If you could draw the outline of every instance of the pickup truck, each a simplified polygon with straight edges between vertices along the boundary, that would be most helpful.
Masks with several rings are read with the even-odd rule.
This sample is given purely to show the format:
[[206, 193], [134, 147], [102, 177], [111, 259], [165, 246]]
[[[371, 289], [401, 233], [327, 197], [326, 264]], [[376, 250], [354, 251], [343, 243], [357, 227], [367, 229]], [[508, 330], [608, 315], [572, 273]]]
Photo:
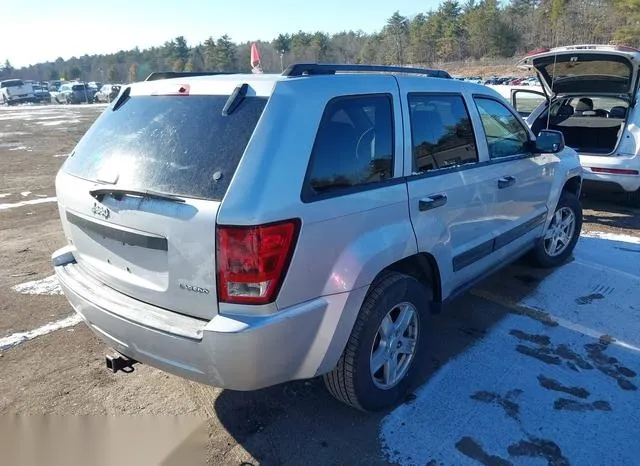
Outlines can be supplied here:
[[0, 102], [4, 104], [11, 105], [28, 102], [33, 102], [37, 100], [32, 85], [19, 79], [10, 79], [6, 80], [0, 81]]

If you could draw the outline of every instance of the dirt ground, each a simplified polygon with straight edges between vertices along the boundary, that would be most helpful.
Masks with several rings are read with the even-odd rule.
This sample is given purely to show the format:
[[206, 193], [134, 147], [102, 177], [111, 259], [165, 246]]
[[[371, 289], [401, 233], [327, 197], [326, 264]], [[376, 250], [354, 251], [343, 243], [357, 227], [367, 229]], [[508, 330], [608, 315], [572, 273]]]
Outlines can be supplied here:
[[[251, 393], [224, 391], [185, 381], [141, 364], [130, 374], [111, 374], [104, 366], [105, 346], [82, 324], [53, 332], [0, 352], [0, 414], [182, 415], [201, 416], [207, 424], [206, 457], [210, 464], [262, 465], [390, 464], [381, 453], [379, 434], [382, 415], [362, 414], [336, 403], [325, 391], [320, 380], [298, 381]], [[64, 243], [55, 202], [35, 203], [54, 196], [54, 178], [65, 157], [104, 107], [95, 105], [83, 105], [74, 107], [60, 106], [26, 109], [0, 109], [0, 205], [34, 201], [29, 204], [0, 210], [0, 337], [30, 330], [73, 314], [66, 299], [59, 295], [15, 293], [11, 288], [27, 281], [42, 279], [52, 274], [50, 254]], [[528, 281], [518, 280], [508, 293], [504, 292], [504, 282], [522, 274], [519, 264], [505, 270], [450, 305], [441, 315], [435, 316], [431, 334], [433, 355], [425, 372], [426, 384], [435, 372], [491, 332], [492, 328], [507, 316], [528, 314], [517, 305], [520, 299], [530, 293], [542, 276]], [[613, 198], [586, 197], [584, 230], [640, 236], [640, 210]], [[541, 316], [529, 315], [535, 320]]]

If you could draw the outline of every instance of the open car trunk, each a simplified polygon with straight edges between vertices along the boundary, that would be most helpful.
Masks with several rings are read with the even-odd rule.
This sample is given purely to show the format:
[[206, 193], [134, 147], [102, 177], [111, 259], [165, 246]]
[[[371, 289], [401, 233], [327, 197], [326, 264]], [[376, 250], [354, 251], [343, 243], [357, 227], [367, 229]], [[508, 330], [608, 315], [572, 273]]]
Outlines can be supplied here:
[[603, 155], [611, 154], [615, 151], [625, 127], [628, 110], [628, 103], [622, 99], [607, 97], [600, 97], [576, 96], [572, 97], [556, 98], [550, 108], [550, 116], [548, 111], [544, 111], [535, 121], [532, 125], [532, 131], [536, 134], [544, 128], [563, 132], [566, 144], [580, 153], [585, 153]]
[[576, 45], [536, 51], [527, 55], [518, 63], [519, 67], [535, 71], [550, 103], [547, 108], [536, 118], [531, 127], [535, 134], [545, 128], [561, 131], [564, 135], [566, 144], [580, 153], [604, 155], [614, 153], [623, 134], [629, 109], [629, 103], [634, 101], [638, 86], [638, 66], [639, 51], [625, 47], [598, 45]]

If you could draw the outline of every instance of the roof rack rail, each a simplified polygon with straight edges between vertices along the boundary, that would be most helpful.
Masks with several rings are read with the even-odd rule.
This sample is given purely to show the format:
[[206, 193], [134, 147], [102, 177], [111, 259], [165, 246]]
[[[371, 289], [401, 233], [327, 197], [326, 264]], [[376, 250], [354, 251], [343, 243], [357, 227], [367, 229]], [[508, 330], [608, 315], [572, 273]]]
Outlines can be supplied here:
[[166, 72], [152, 72], [144, 81], [152, 81], [166, 79], [186, 77], [207, 76], [218, 75], [222, 75], [235, 74], [228, 72], [177, 72], [170, 71]]
[[292, 77], [310, 75], [333, 75], [340, 72], [376, 72], [399, 73], [404, 73], [426, 75], [430, 77], [434, 77], [452, 79], [449, 73], [443, 70], [435, 69], [427, 69], [397, 66], [374, 65], [352, 64], [329, 64], [307, 63], [291, 64], [281, 75]]

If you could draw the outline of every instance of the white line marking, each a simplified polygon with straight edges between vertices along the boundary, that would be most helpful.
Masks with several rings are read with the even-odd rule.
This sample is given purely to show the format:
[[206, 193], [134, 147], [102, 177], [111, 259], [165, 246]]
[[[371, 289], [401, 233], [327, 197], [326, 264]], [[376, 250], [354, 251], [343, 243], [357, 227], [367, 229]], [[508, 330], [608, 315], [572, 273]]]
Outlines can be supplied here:
[[56, 202], [58, 198], [54, 197], [46, 197], [48, 198], [36, 199], [27, 201], [23, 201], [15, 203], [10, 203], [0, 204], [0, 210], [5, 210], [24, 206], [52, 202]]
[[6, 337], [0, 338], [0, 352], [16, 346], [22, 343], [47, 334], [60, 329], [75, 326], [83, 320], [78, 313], [65, 318], [54, 322], [51, 322], [35, 329], [25, 332], [21, 332], [15, 333]]
[[31, 191], [24, 191], [20, 193], [22, 195], [20, 196], [26, 197], [30, 195], [31, 193]]
[[2, 198], [7, 197], [12, 195], [12, 193], [2, 193], [1, 195], [0, 193], [0, 198]]
[[62, 295], [63, 293], [58, 281], [55, 275], [51, 275], [51, 276], [38, 280], [31, 281], [16, 285], [12, 287], [13, 291], [24, 294], [35, 294], [58, 295]]

